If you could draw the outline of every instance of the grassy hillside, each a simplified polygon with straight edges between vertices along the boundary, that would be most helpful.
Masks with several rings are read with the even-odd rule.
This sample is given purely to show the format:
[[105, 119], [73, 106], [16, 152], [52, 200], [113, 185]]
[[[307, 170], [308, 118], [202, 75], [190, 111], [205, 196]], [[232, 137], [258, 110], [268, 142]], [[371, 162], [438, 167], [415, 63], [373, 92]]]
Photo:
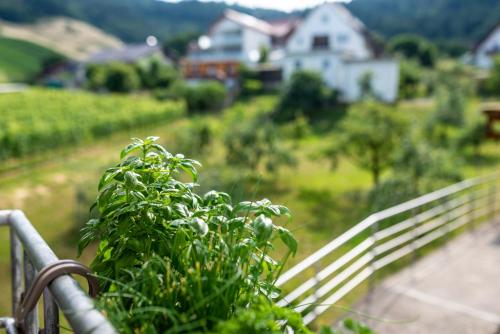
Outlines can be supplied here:
[[107, 136], [111, 133], [148, 124], [168, 121], [183, 114], [184, 106], [181, 102], [159, 102], [151, 98], [134, 96], [101, 96], [89, 93], [77, 92], [41, 90], [31, 90], [21, 93], [0, 95], [0, 158], [20, 157], [30, 154], [43, 152], [58, 147], [77, 144], [94, 138]]
[[49, 49], [33, 43], [26, 41], [15, 39], [0, 37], [0, 82], [22, 82], [29, 81], [41, 71], [45, 62], [56, 57], [61, 57], [59, 54]]
[[70, 58], [80, 60], [85, 60], [89, 55], [106, 48], [115, 48], [124, 45], [120, 40], [87, 23], [69, 18], [55, 17], [41, 20], [33, 24], [17, 24], [5, 21], [0, 21], [0, 34], [5, 37], [14, 38], [29, 41], [46, 47], [54, 50]]

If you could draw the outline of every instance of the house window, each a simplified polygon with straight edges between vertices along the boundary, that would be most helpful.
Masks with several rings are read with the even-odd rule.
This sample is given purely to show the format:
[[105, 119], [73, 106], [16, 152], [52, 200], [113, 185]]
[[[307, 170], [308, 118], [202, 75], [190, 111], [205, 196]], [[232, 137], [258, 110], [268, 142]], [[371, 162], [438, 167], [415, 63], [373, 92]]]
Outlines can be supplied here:
[[296, 70], [300, 70], [302, 68], [302, 64], [301, 60], [296, 60], [295, 63], [295, 68]]
[[346, 34], [339, 34], [337, 37], [337, 42], [340, 44], [344, 44], [348, 42], [349, 40], [349, 36]]
[[320, 35], [318, 36], [314, 36], [313, 40], [313, 44], [312, 46], [313, 50], [322, 49], [328, 49], [329, 47], [329, 36], [325, 35]]

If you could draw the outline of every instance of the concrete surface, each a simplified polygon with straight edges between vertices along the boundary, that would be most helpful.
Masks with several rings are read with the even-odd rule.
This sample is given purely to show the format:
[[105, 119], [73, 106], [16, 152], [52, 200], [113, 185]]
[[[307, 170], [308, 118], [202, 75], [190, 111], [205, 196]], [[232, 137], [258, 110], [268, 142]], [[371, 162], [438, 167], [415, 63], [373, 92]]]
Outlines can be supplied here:
[[443, 248], [419, 260], [412, 266], [385, 280], [380, 284], [354, 308], [359, 314], [350, 316], [361, 320], [377, 332], [384, 334], [500, 334], [500, 220], [483, 224], [472, 232], [467, 232], [450, 242]]

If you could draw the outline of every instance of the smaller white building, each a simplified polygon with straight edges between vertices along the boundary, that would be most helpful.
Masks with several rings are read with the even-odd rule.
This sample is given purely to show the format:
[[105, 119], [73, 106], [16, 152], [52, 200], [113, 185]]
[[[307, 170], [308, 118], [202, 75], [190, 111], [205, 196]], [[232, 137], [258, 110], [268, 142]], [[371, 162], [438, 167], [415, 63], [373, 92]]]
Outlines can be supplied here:
[[399, 69], [398, 62], [392, 59], [381, 58], [379, 49], [362, 22], [355, 17], [342, 5], [337, 3], [327, 2], [315, 8], [295, 30], [287, 41], [283, 69], [284, 78], [288, 79], [296, 70], [308, 70], [315, 71], [321, 74], [327, 85], [339, 91], [343, 100], [347, 102], [357, 101], [361, 97], [360, 80], [368, 74], [371, 78], [371, 88], [378, 98], [386, 102], [394, 102], [398, 97]]
[[495, 56], [500, 56], [500, 23], [499, 23], [489, 31], [476, 45], [473, 50], [473, 54], [472, 61], [474, 65], [480, 68], [485, 69], [490, 69], [493, 65], [493, 61]]

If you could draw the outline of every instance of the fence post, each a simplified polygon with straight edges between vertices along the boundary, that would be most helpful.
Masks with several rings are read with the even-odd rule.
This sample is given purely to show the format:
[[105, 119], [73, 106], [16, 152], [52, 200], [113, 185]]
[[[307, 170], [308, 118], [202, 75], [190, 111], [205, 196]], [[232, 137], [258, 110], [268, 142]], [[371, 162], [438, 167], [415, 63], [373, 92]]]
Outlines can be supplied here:
[[412, 275], [412, 281], [416, 281], [416, 275], [415, 271], [416, 263], [418, 259], [418, 249], [416, 245], [416, 240], [418, 237], [418, 232], [417, 230], [419, 226], [419, 221], [417, 217], [418, 216], [418, 212], [417, 208], [415, 208], [411, 210], [411, 212], [413, 225], [412, 226], [412, 239], [411, 243], [412, 253], [412, 264], [411, 262], [412, 271], [411, 269]]
[[369, 287], [370, 294], [372, 292], [376, 284], [376, 271], [374, 265], [377, 254], [378, 255], [375, 250], [377, 241], [377, 237], [376, 235], [379, 230], [379, 226], [380, 222], [378, 220], [376, 223], [372, 225], [371, 230], [371, 237], [373, 241], [373, 243], [370, 248], [370, 253], [372, 257], [371, 261], [370, 262], [370, 267], [372, 268], [373, 272], [370, 276]]
[[59, 334], [59, 314], [58, 307], [51, 293], [48, 288], [45, 288], [43, 294], [44, 321], [44, 334]]
[[496, 194], [496, 184], [494, 179], [493, 182], [490, 188], [490, 212], [492, 223], [493, 223], [495, 218], [496, 212], [495, 206]]
[[11, 263], [11, 278], [12, 300], [12, 314], [15, 314], [16, 310], [20, 303], [22, 291], [22, 272], [21, 268], [22, 260], [22, 249], [20, 241], [15, 232], [11, 227], [10, 230], [10, 241]]
[[[25, 287], [25, 294], [33, 284], [36, 273], [36, 271], [28, 256], [26, 252], [24, 252], [24, 265]], [[39, 330], [38, 315], [38, 303], [31, 312], [27, 316], [25, 320], [26, 334], [38, 334]]]
[[475, 208], [475, 201], [476, 199], [475, 192], [472, 190], [471, 189], [468, 198], [469, 196], [469, 218], [470, 228], [471, 232], [475, 233], [475, 212], [474, 214]]
[[320, 281], [319, 273], [321, 270], [321, 259], [314, 264], [315, 275], [314, 273], [314, 280], [315, 280], [313, 296], [314, 296], [312, 313], [316, 316], [317, 303], [318, 299], [319, 301], [318, 290], [321, 284], [321, 279]]

